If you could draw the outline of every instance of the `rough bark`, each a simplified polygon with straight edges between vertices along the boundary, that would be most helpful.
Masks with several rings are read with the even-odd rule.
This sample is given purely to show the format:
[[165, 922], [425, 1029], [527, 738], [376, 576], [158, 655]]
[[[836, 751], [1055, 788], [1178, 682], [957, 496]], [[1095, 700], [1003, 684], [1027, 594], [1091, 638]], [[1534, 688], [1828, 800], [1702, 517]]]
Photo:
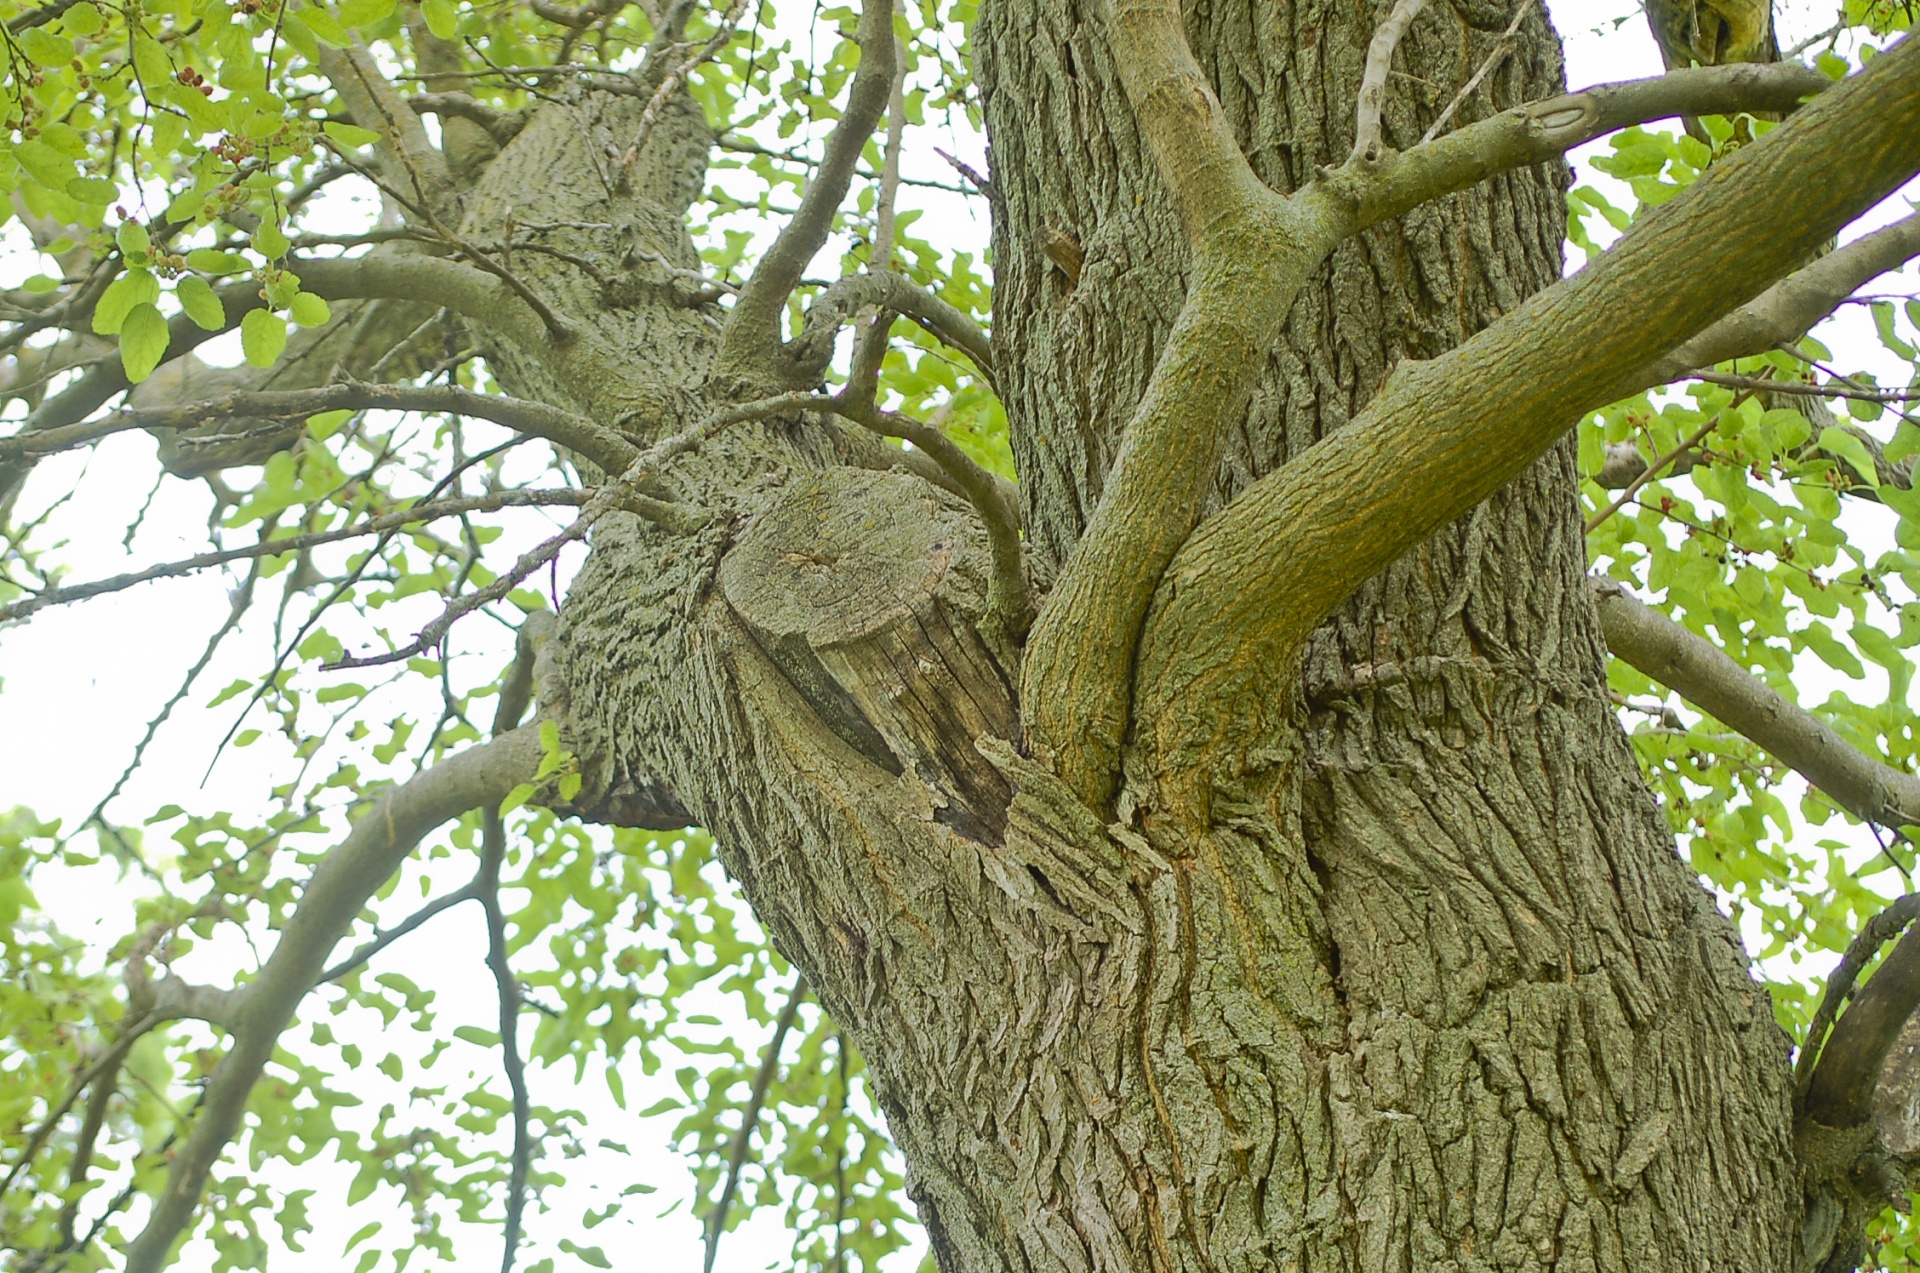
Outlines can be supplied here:
[[[982, 539], [957, 501], [907, 476], [848, 475], [846, 435], [818, 419], [746, 427], [675, 463], [674, 481], [732, 515], [690, 538], [624, 518], [603, 528], [565, 609], [571, 715], [596, 800], [661, 780], [714, 831], [763, 922], [865, 1051], [944, 1269], [1789, 1268], [1800, 1214], [1785, 1043], [1727, 925], [1677, 858], [1609, 708], [1565, 450], [1362, 590], [1313, 640], [1292, 719], [1254, 772], [1217, 775], [1205, 825], [1129, 791], [1110, 827], [1018, 751], [1014, 652], [978, 634], [986, 571]], [[989, 7], [982, 31], [996, 192], [996, 373], [1011, 410], [1030, 544], [1051, 565], [1070, 554], [1183, 292], [1181, 238], [1105, 57], [1097, 16], [1068, 0]], [[1562, 171], [1506, 175], [1348, 243], [1298, 300], [1221, 470], [1220, 500], [1350, 420], [1399, 359], [1440, 353], [1559, 275]], [[1189, 35], [1261, 177], [1286, 191], [1351, 146], [1351, 104], [1376, 13], [1228, 3], [1189, 13]], [[1412, 26], [1385, 113], [1389, 144], [1415, 140], [1511, 18], [1503, 6], [1438, 8]], [[1467, 118], [1560, 88], [1553, 36], [1535, 19]]]
[[[992, 558], [974, 512], [868, 435], [805, 413], [743, 423], [662, 464], [654, 493], [706, 511], [676, 528], [609, 513], [563, 608], [557, 684], [541, 697], [584, 763], [577, 813], [619, 822], [670, 806], [710, 826], [762, 923], [865, 1054], [943, 1270], [1792, 1268], [1803, 1207], [1784, 1039], [1725, 921], [1675, 854], [1609, 706], [1566, 447], [1367, 585], [1314, 636], [1280, 723], [1237, 770], [1191, 775], [1199, 802], [1127, 785], [1110, 822], [1021, 749], [1019, 650], [987, 615]], [[995, 379], [1009, 407], [1029, 544], [1043, 579], [1072, 554], [1188, 283], [1182, 234], [1106, 54], [1098, 12], [1080, 0], [995, 0], [979, 27], [996, 200]], [[465, 190], [459, 236], [469, 243], [538, 242], [500, 258], [566, 325], [543, 324], [521, 297], [469, 315], [505, 388], [651, 442], [746, 394], [790, 387], [798, 362], [720, 354], [720, 318], [685, 284], [699, 263], [682, 223], [710, 137], [685, 100], [655, 126], [630, 171], [619, 159], [644, 99], [586, 89], [538, 109]], [[1400, 360], [1440, 354], [1559, 276], [1564, 168], [1506, 173], [1348, 241], [1297, 297], [1221, 462], [1214, 506], [1351, 421]], [[1365, 50], [1384, 9], [1223, 1], [1188, 8], [1188, 36], [1258, 177], [1285, 193], [1348, 153]], [[1389, 146], [1414, 142], [1488, 54], [1514, 14], [1508, 4], [1460, 0], [1423, 11], [1403, 40], [1382, 123]], [[1461, 113], [1467, 121], [1561, 88], [1557, 44], [1539, 16]], [[317, 288], [350, 286], [343, 266], [311, 270]]]
[[[682, 500], [683, 518], [606, 514], [566, 601], [539, 700], [583, 762], [573, 814], [644, 826], [686, 815], [710, 827], [762, 923], [865, 1054], [943, 1270], [1839, 1268], [1867, 1194], [1834, 1203], [1802, 1169], [1845, 1170], [1795, 1144], [1787, 1046], [1727, 924], [1675, 853], [1609, 705], [1566, 446], [1357, 592], [1314, 636], [1271, 729], [1228, 768], [1185, 775], [1179, 792], [1131, 773], [1111, 812], [1024, 752], [1016, 627], [989, 618], [1001, 579], [976, 509], [869, 434], [808, 412], [754, 413], [741, 400], [813, 385], [824, 342], [766, 348], [841, 190], [815, 197], [724, 327], [683, 224], [712, 137], [683, 94], [631, 152], [647, 95], [582, 86], [533, 110], [518, 133], [467, 148], [417, 213], [477, 264], [308, 262], [303, 275], [319, 293], [419, 303], [417, 285], [464, 314], [508, 391], [629, 436], [595, 452], [618, 457], [731, 407], [743, 421], [655, 464], [647, 498]], [[1098, 8], [1087, 0], [994, 0], [977, 29], [994, 159], [996, 314], [992, 372], [1009, 408], [1036, 579], [1067, 566], [1188, 287], [1186, 242], [1107, 55]], [[1347, 241], [1297, 296], [1251, 397], [1236, 395], [1213, 508], [1351, 422], [1400, 361], [1440, 355], [1559, 277], [1565, 171], [1559, 164], [1508, 173]], [[1386, 9], [1219, 0], [1188, 6], [1187, 35], [1255, 175], [1284, 194], [1349, 153], [1365, 51]], [[1516, 12], [1505, 0], [1450, 0], [1411, 23], [1385, 96], [1384, 143], [1413, 143], [1489, 55]], [[1457, 122], [1559, 91], [1558, 45], [1536, 13]], [[139, 1241], [140, 1268], [161, 1262], [239, 1117], [237, 1102], [170, 1179], [167, 1211]], [[283, 1025], [328, 952], [290, 945]], [[317, 883], [301, 931], [342, 928]], [[408, 121], [373, 83], [349, 106]], [[233, 1053], [263, 1061], [273, 1039], [254, 1030]], [[860, 137], [834, 142], [849, 172]], [[870, 47], [887, 10], [862, 16]]]

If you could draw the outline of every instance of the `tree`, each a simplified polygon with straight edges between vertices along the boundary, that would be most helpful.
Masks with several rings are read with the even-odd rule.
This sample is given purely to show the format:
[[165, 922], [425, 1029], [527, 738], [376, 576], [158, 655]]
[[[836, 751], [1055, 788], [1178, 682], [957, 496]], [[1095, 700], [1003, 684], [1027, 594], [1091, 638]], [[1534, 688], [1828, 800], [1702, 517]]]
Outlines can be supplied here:
[[[467, 899], [485, 908], [512, 1094], [470, 1129], [512, 1128], [513, 1150], [483, 1174], [435, 1175], [478, 1151], [396, 1138], [366, 1151], [366, 1171], [504, 1217], [511, 1265], [538, 1163], [519, 1032], [534, 1011], [533, 1056], [621, 1050], [640, 1016], [609, 926], [646, 887], [660, 832], [702, 826], [779, 955], [684, 931], [730, 958], [779, 1055], [802, 998], [756, 998], [803, 973], [822, 1100], [842, 1134], [855, 1048], [941, 1269], [1854, 1268], [1902, 1183], [1913, 1140], [1896, 1108], [1920, 939], [1906, 938], [1848, 995], [1920, 903], [1876, 911], [1872, 889], [1767, 856], [1782, 764], [1799, 769], [1826, 804], [1880, 827], [1920, 824], [1905, 705], [1907, 644], [1859, 617], [1917, 568], [1846, 544], [1842, 499], [1909, 512], [1910, 416], [1887, 438], [1863, 426], [1910, 395], [1831, 375], [1803, 335], [1869, 280], [1920, 252], [1913, 216], [1831, 253], [1822, 246], [1920, 170], [1920, 48], [1897, 38], [1863, 64], [1706, 66], [1567, 94], [1549, 24], [1531, 3], [1315, 7], [1124, 0], [860, 7], [831, 55], [782, 65], [743, 6], [498, 6], [59, 1], [9, 19], [9, 172], [18, 219], [57, 268], [5, 297], [21, 424], [0, 445], [13, 508], [42, 458], [145, 429], [168, 473], [213, 491], [218, 522], [258, 538], [125, 578], [67, 584], [29, 524], [10, 532], [7, 619], [163, 575], [241, 562], [232, 623], [281, 570], [286, 655], [244, 691], [279, 715], [298, 762], [319, 754], [318, 702], [348, 703], [365, 765], [288, 783], [263, 827], [173, 809], [175, 863], [97, 809], [96, 850], [159, 879], [108, 974], [42, 924], [13, 925], [8, 1165], [0, 1223], [17, 1264], [162, 1268], [199, 1225], [236, 1265], [260, 1258], [259, 1223], [286, 1202], [250, 1192], [242, 1160], [320, 1154], [352, 1080], [287, 1032], [328, 1001], [416, 1012], [405, 976], [370, 977], [396, 935]], [[914, 241], [896, 211], [902, 131], [933, 93], [985, 121], [992, 168], [960, 172], [993, 213], [992, 306], [971, 261]], [[1848, 954], [1817, 1007], [1757, 985], [1736, 931], [1674, 851], [1674, 834], [1772, 937], [1797, 924]], [[1608, 134], [1643, 206], [1629, 217], [1583, 189], [1573, 206], [1632, 226], [1563, 281], [1568, 149]], [[392, 666], [440, 681], [447, 697], [417, 775], [385, 782], [407, 733], [372, 734], [349, 670]], [[526, 613], [490, 732], [446, 669], [461, 618]], [[1842, 663], [1858, 648], [1895, 679], [1885, 707], [1805, 713], [1784, 697], [1799, 649]], [[426, 837], [450, 820], [477, 873], [403, 922], [383, 892]], [[739, 1050], [713, 1093], [759, 1075], [734, 1137], [705, 1122], [706, 1185], [730, 1200], [774, 1070]], [[574, 510], [556, 534], [490, 565], [484, 516], [527, 504]], [[259, 962], [225, 985], [171, 971], [190, 944], [260, 934]], [[91, 850], [20, 813], [5, 846], [20, 875]], [[1662, 712], [1631, 743], [1618, 721], [1654, 679], [1711, 716]], [[422, 592], [442, 606], [417, 632], [374, 628], [371, 608]], [[539, 481], [512, 481], [501, 451], [537, 438], [563, 457]], [[590, 549], [550, 614], [531, 582], [579, 543]], [[448, 424], [410, 444], [361, 412], [433, 412]], [[375, 190], [380, 218], [340, 234], [332, 191]], [[1639, 127], [1679, 115], [1708, 118], [1713, 147]], [[1877, 39], [1906, 26], [1898, 4], [1843, 15]], [[837, 279], [809, 277], [837, 228], [855, 236]], [[246, 365], [218, 368], [194, 350], [237, 329]], [[760, 193], [708, 178], [715, 155], [744, 161]], [[459, 419], [503, 426], [509, 441], [474, 454]], [[759, 240], [710, 233], [739, 208], [761, 216]], [[352, 829], [322, 851], [296, 845], [344, 811]], [[784, 153], [752, 130], [761, 121], [819, 142]], [[537, 936], [565, 946], [553, 971], [525, 961]], [[1663, 407], [1648, 392], [1686, 381], [1694, 404]], [[1665, 591], [1664, 614], [1618, 585]]]

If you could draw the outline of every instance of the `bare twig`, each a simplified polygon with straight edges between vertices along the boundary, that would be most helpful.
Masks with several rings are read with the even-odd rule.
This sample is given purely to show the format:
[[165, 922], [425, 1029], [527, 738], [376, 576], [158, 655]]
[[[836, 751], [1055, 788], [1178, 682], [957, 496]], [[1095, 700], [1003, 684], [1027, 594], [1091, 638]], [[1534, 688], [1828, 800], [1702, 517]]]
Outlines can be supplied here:
[[505, 826], [496, 805], [483, 809], [483, 861], [473, 889], [485, 912], [488, 937], [487, 963], [497, 988], [499, 1033], [503, 1064], [511, 1092], [514, 1138], [509, 1177], [501, 1273], [511, 1273], [519, 1245], [532, 1153], [529, 1095], [518, 1045], [518, 1016], [521, 1006], [520, 989], [509, 965], [505, 918], [499, 902], [500, 871], [505, 855]]
[[720, 366], [759, 367], [779, 345], [779, 320], [787, 301], [812, 258], [826, 241], [836, 212], [846, 194], [864, 146], [886, 108], [891, 91], [894, 47], [891, 0], [865, 0], [856, 37], [862, 53], [843, 114], [828, 140], [823, 160], [801, 197], [798, 209], [783, 227], [742, 290], [728, 318], [717, 359]]
[[0, 463], [23, 458], [33, 459], [131, 429], [192, 429], [228, 417], [295, 420], [332, 410], [389, 410], [451, 413], [486, 420], [560, 444], [613, 471], [624, 467], [638, 451], [634, 444], [591, 419], [535, 401], [474, 392], [453, 386], [384, 384], [350, 380], [307, 389], [233, 392], [211, 400], [160, 407], [123, 409], [96, 420], [0, 438]]
[[445, 911], [478, 896], [476, 882], [470, 882], [459, 889], [427, 903], [391, 929], [380, 930], [344, 959], [323, 971], [318, 980], [322, 984], [336, 982], [367, 963], [387, 947], [418, 929]]
[[778, 1073], [781, 1049], [806, 993], [805, 977], [799, 977], [777, 1021], [774, 1033], [767, 1047], [731, 1147], [728, 1173], [720, 1196], [707, 1218], [703, 1273], [712, 1273], [719, 1240], [723, 1233], [750, 1146], [750, 1139], [757, 1126], [774, 1077]]
[[685, 516], [674, 506], [639, 495], [637, 488], [651, 480], [666, 461], [700, 444], [722, 429], [747, 420], [762, 419], [784, 411], [818, 405], [813, 395], [794, 392], [730, 406], [716, 411], [691, 428], [658, 443], [636, 456], [619, 478], [588, 492], [579, 516], [563, 530], [520, 556], [513, 567], [486, 587], [455, 599], [406, 646], [380, 655], [343, 658], [322, 666], [327, 670], [347, 670], [404, 661], [438, 645], [456, 621], [480, 607], [502, 599], [569, 545], [582, 539], [600, 517], [617, 508], [636, 509], [652, 503], [671, 510], [681, 519], [672, 528], [686, 530]]
[[835, 334], [848, 317], [866, 305], [884, 306], [915, 322], [937, 339], [965, 354], [993, 384], [991, 339], [967, 314], [903, 276], [887, 272], [848, 275], [827, 288], [810, 305], [801, 331], [789, 347], [797, 365], [812, 370], [823, 369], [831, 356]]
[[[186, 674], [175, 692], [149, 722], [128, 763], [110, 789], [96, 804], [91, 812], [82, 822], [82, 826], [103, 821], [106, 807], [112, 802], [141, 763], [146, 750], [175, 707], [184, 699], [199, 676], [210, 663], [219, 647], [232, 632], [250, 607], [261, 573], [260, 559], [256, 559], [241, 586], [232, 595], [229, 614], [209, 640], [200, 656]], [[263, 538], [272, 529], [270, 523], [263, 531]]]
[[1752, 391], [1763, 389], [1768, 393], [1807, 397], [1846, 399], [1884, 404], [1896, 404], [1920, 399], [1920, 388], [1896, 389], [1830, 383], [1812, 384], [1793, 381], [1780, 381], [1718, 372], [1707, 369], [1695, 369], [1686, 374], [1691, 378], [1718, 385]]
[[1382, 144], [1382, 109], [1393, 56], [1406, 31], [1425, 4], [1425, 0], [1399, 0], [1375, 32], [1369, 47], [1357, 103], [1355, 142], [1351, 156], [1371, 160], [1379, 156]]
[[411, 199], [377, 174], [361, 165], [335, 142], [323, 136], [320, 142], [332, 149], [339, 158], [427, 223], [440, 240], [456, 248], [470, 260], [475, 267], [501, 280], [540, 320], [550, 338], [557, 344], [565, 344], [578, 336], [579, 328], [575, 322], [555, 311], [514, 273], [482, 249], [466, 240], [444, 222], [426, 197]]
[[361, 536], [383, 533], [437, 518], [516, 507], [578, 506], [590, 503], [595, 490], [511, 490], [480, 496], [441, 501], [385, 514], [355, 525], [262, 542], [235, 549], [215, 551], [100, 580], [51, 589], [0, 608], [0, 623], [25, 618], [38, 610], [123, 590], [140, 583], [178, 576], [234, 561], [300, 551]]
[[[498, 997], [499, 1034], [504, 1066], [512, 1097], [514, 1140], [509, 1176], [501, 1273], [511, 1273], [520, 1241], [533, 1148], [530, 1125], [531, 1113], [523, 1060], [518, 1045], [518, 1016], [524, 998], [509, 963], [505, 918], [498, 898], [506, 847], [505, 823], [496, 805], [483, 809], [482, 861], [472, 886], [485, 912], [488, 940], [486, 961], [495, 981]], [[517, 635], [515, 658], [498, 703], [492, 734], [497, 737], [517, 727], [527, 704], [537, 661], [536, 622], [530, 618]]]
[[680, 89], [693, 71], [718, 54], [733, 37], [746, 6], [746, 0], [732, 0], [716, 31], [699, 49], [672, 67], [663, 78], [645, 106], [633, 140], [621, 156], [622, 178], [630, 179], [633, 168], [664, 107]]
[[1462, 87], [1421, 138], [1422, 145], [1435, 139], [1457, 111], [1485, 79], [1508, 55], [1516, 44], [1520, 27], [1534, 6], [1535, 0], [1522, 0], [1516, 7], [1511, 22], [1481, 65]]

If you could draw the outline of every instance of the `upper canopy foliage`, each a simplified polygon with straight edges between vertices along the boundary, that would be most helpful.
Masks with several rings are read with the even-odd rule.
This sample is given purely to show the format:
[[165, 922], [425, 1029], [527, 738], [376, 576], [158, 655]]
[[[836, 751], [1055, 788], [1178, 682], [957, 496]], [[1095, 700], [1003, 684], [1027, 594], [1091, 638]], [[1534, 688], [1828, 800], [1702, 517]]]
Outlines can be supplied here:
[[[465, 187], [542, 104], [593, 88], [664, 102], [683, 83], [715, 137], [703, 187], [687, 217], [700, 267], [586, 257], [572, 262], [607, 284], [664, 264], [715, 327], [816, 172], [860, 59], [855, 10], [693, 5], [246, 0], [62, 0], [37, 8], [0, 0], [6, 51], [0, 149], [11, 288], [0, 295], [8, 435], [0, 440], [0, 622], [85, 596], [61, 520], [78, 514], [128, 527], [129, 571], [146, 567], [140, 509], [90, 500], [76, 451], [153, 473], [170, 532], [202, 518], [208, 558], [153, 572], [225, 571], [232, 608], [170, 702], [232, 712], [231, 746], [260, 748], [269, 790], [244, 808], [121, 799], [123, 755], [80, 766], [99, 805], [56, 825], [22, 808], [0, 825], [0, 1240], [12, 1269], [111, 1268], [141, 1228], [223, 1047], [217, 1009], [160, 1023], [166, 969], [196, 983], [246, 982], [301, 898], [304, 882], [366, 802], [484, 736], [512, 679], [509, 625], [559, 603], [563, 578], [513, 573], [517, 556], [553, 531], [539, 506], [580, 505], [578, 456], [449, 397], [425, 411], [248, 407], [240, 429], [175, 437], [213, 414], [158, 415], [239, 388], [303, 389], [358, 379], [496, 394], [494, 371], [451, 306], [400, 332], [358, 297], [308, 285], [328, 267], [399, 242], [508, 276], [516, 254], [555, 253], [532, 226], [477, 244], [425, 214], [421, 169], [387, 161], [417, 131]], [[365, 961], [340, 953], [249, 1100], [244, 1133], [212, 1179], [185, 1258], [220, 1268], [262, 1267], [276, 1247], [343, 1243], [361, 1269], [472, 1252], [472, 1225], [525, 1224], [524, 1268], [609, 1264], [590, 1232], [651, 1187], [563, 1188], [630, 1177], [588, 1109], [645, 1089], [693, 1164], [695, 1210], [733, 1225], [758, 1207], [784, 1208], [797, 1266], [871, 1269], [915, 1237], [900, 1178], [853, 1054], [722, 880], [706, 837], [588, 829], [549, 810], [578, 793], [579, 765], [550, 732], [539, 777], [507, 800], [504, 839], [475, 811], [387, 882], [357, 927]], [[1615, 404], [1578, 428], [1595, 570], [1628, 585], [1882, 762], [1912, 773], [1920, 748], [1908, 691], [1920, 624], [1920, 504], [1909, 475], [1920, 446], [1920, 300], [1862, 296], [1879, 349], [1831, 347], [1817, 336]], [[1800, 1037], [1814, 1007], [1797, 962], [1840, 949], [1917, 868], [1914, 845], [1893, 825], [1869, 858], [1843, 810], [1762, 750], [1617, 661], [1612, 682], [1683, 849], [1733, 908], [1767, 966], [1780, 1021]], [[991, 320], [980, 174], [926, 155], [976, 147], [982, 118], [967, 63], [974, 3], [925, 0], [894, 15], [903, 68], [890, 124], [867, 143], [834, 225], [835, 275], [892, 268], [982, 326]], [[1771, 125], [1714, 118], [1714, 145], [1638, 126], [1615, 135], [1571, 200], [1570, 238], [1589, 253]], [[880, 368], [881, 403], [938, 429], [993, 474], [1013, 478], [1004, 416], [981, 366], [917, 327], [898, 333]], [[493, 922], [502, 1010], [492, 1029], [441, 1015], [415, 961], [434, 962], [428, 938], [384, 946], [423, 900], [434, 915], [449, 901], [476, 901]], [[1836, 77], [1912, 20], [1901, 0], [1848, 0], [1836, 26], [1805, 52]], [[498, 584], [501, 596], [445, 637], [361, 683], [327, 668], [349, 654], [403, 650], [449, 600]], [[36, 900], [34, 881], [80, 878], [113, 902], [105, 937], [74, 937], [73, 919]], [[362, 48], [409, 114], [371, 128], [340, 68]], [[503, 1021], [522, 1021], [528, 1097], [500, 1078]], [[809, 279], [786, 305], [796, 326], [825, 285]], [[1909, 1259], [1909, 1238], [1889, 1219], [1887, 1266]], [[336, 1232], [341, 1202], [378, 1217]], [[954, 240], [966, 204], [980, 211], [974, 240]], [[310, 1188], [294, 1166], [334, 1162]], [[251, 636], [269, 656], [221, 654]]]

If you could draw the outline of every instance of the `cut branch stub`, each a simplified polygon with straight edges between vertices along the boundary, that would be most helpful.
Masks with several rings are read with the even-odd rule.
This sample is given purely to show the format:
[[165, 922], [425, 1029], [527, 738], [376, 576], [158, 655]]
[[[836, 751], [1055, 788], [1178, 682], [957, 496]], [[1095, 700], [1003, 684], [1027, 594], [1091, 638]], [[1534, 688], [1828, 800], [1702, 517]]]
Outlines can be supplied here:
[[755, 520], [720, 566], [722, 594], [758, 643], [832, 730], [853, 748], [894, 775], [910, 775], [928, 790], [933, 818], [974, 839], [998, 843], [1004, 828], [1011, 787], [973, 746], [981, 735], [1015, 740], [1019, 724], [1009, 675], [972, 620], [985, 609], [988, 557], [966, 505], [911, 478], [891, 473], [832, 470], [795, 485]]

